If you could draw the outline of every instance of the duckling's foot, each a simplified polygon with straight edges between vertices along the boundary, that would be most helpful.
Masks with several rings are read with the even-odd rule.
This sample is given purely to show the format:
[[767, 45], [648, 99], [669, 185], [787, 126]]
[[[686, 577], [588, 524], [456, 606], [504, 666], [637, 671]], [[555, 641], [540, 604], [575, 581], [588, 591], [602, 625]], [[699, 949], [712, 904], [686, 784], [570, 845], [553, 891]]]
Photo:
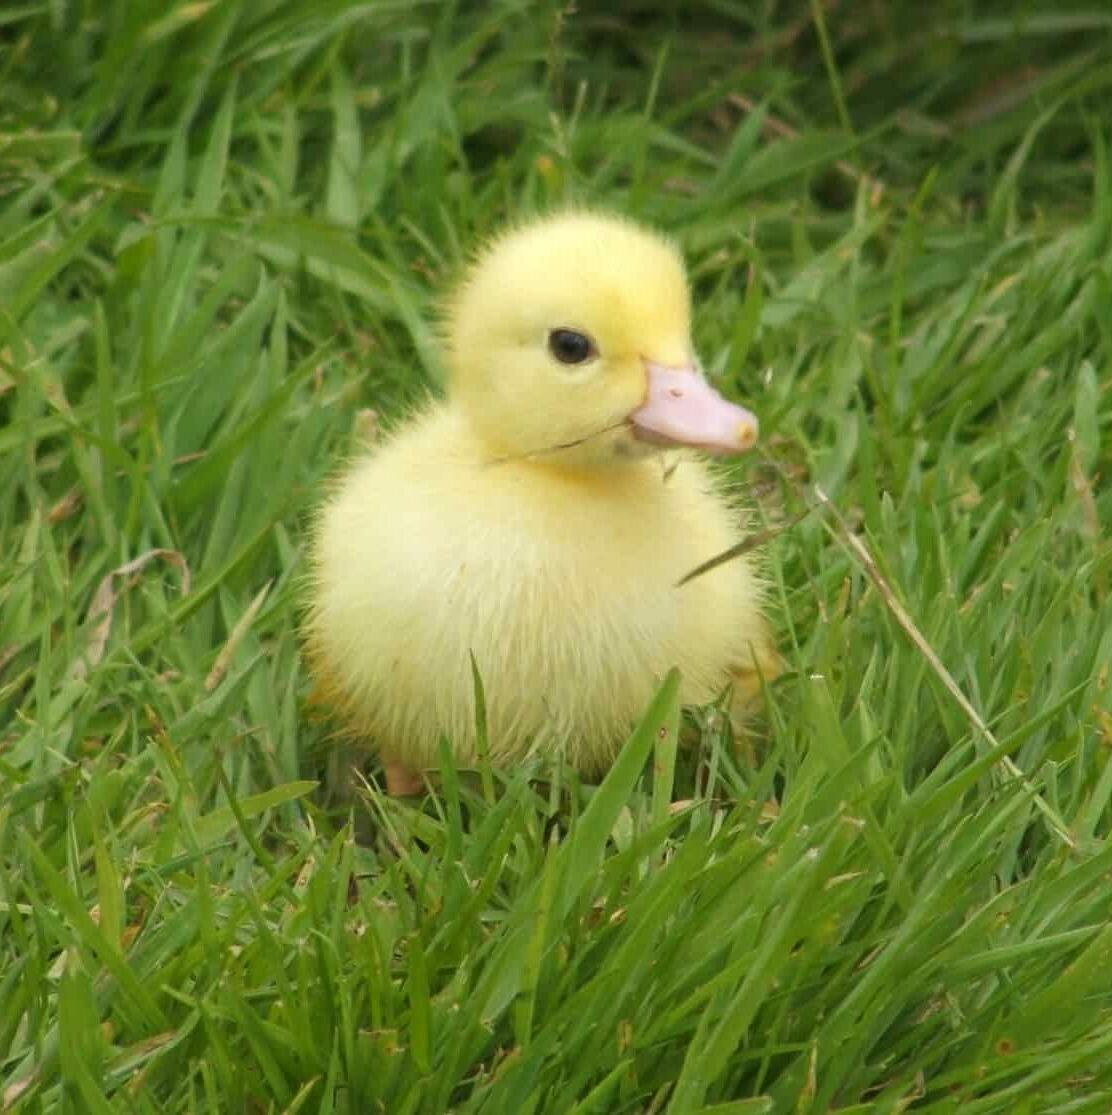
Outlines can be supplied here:
[[385, 761], [384, 766], [388, 795], [397, 797], [417, 796], [423, 794], [425, 787], [424, 780], [420, 772], [400, 762], [394, 761]]

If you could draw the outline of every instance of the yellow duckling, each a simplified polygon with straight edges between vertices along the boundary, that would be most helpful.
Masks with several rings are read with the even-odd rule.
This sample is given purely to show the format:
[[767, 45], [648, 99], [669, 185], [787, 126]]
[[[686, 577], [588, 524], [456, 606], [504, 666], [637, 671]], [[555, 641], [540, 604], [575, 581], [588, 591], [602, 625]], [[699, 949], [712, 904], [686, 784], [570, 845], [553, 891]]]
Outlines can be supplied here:
[[442, 736], [463, 764], [475, 761], [472, 655], [485, 684], [492, 760], [505, 764], [535, 752], [563, 756], [589, 775], [605, 769], [670, 667], [679, 666], [687, 703], [708, 703], [730, 684], [746, 698], [778, 670], [754, 568], [741, 558], [677, 588], [681, 576], [741, 538], [739, 518], [699, 459], [662, 460], [661, 455], [684, 445], [719, 455], [744, 451], [757, 440], [757, 419], [710, 388], [699, 367], [690, 338], [690, 298], [683, 261], [672, 243], [623, 219], [574, 211], [538, 220], [493, 241], [478, 258], [449, 306], [445, 340], [452, 385], [446, 401], [434, 404], [345, 474], [320, 516], [314, 540], [309, 659], [322, 691], [356, 732], [378, 746], [391, 794], [420, 792], [422, 768], [436, 766]]

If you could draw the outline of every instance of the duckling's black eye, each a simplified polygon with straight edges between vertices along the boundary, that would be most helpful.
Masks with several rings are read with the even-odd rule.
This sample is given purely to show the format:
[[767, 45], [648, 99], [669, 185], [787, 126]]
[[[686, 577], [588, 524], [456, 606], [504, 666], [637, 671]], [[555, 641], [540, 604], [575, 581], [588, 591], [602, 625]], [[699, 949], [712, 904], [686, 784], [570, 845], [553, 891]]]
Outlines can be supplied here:
[[577, 331], [568, 329], [554, 329], [549, 333], [548, 346], [553, 356], [563, 364], [574, 365], [583, 363], [595, 354], [595, 347], [589, 336]]

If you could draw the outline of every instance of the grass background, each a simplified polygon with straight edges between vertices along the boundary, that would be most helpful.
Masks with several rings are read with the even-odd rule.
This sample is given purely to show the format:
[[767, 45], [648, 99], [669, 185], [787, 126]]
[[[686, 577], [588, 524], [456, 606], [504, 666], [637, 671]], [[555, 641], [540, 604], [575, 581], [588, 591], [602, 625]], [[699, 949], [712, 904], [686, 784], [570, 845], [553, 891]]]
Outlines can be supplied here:
[[[1112, 89], [1112, 17], [1100, 3], [881, 0], [594, 4], [400, 2], [55, 0], [5, 6], [0, 18], [0, 1091], [4, 1110], [94, 1112], [1106, 1112], [1112, 1104], [1112, 602], [1112, 488], [1112, 188], [1106, 116]], [[708, 367], [761, 414], [765, 454], [737, 467], [767, 523], [830, 500], [767, 547], [789, 673], [771, 692], [768, 737], [757, 763], [738, 762], [712, 710], [687, 716], [696, 745], [677, 756], [674, 682], [669, 682], [600, 788], [560, 770], [456, 773], [420, 808], [366, 792], [344, 803], [317, 783], [339, 757], [306, 712], [296, 633], [305, 520], [333, 463], [368, 429], [367, 407], [386, 425], [441, 378], [429, 315], [472, 244], [512, 214], [573, 198], [606, 204], [659, 224], [682, 239], [696, 280], [698, 342]]]

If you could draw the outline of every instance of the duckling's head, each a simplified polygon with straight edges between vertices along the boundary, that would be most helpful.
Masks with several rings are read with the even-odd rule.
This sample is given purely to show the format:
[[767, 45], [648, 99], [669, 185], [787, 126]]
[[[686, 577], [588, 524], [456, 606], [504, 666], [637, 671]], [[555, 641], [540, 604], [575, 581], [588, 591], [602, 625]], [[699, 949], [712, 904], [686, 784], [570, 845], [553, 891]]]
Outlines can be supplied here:
[[632, 457], [654, 446], [690, 446], [714, 453], [734, 453], [749, 448], [757, 438], [757, 419], [748, 411], [724, 399], [707, 384], [699, 367], [690, 336], [690, 298], [684, 266], [677, 249], [662, 237], [621, 218], [572, 211], [537, 220], [498, 238], [479, 256], [451, 303], [447, 323], [447, 351], [452, 377], [452, 399], [496, 457], [548, 457], [556, 461], [601, 463]]

